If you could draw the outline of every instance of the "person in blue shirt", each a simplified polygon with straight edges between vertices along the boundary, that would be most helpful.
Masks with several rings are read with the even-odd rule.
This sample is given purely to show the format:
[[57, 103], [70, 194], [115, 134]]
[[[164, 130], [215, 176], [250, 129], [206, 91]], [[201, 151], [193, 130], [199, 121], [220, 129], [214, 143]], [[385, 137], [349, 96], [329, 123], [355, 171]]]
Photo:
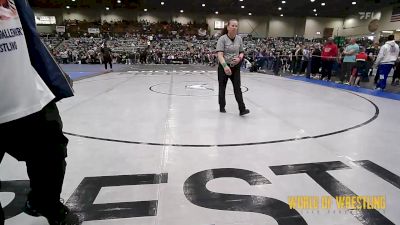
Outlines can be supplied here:
[[359, 46], [356, 42], [356, 38], [351, 38], [349, 44], [344, 50], [342, 53], [343, 59], [343, 61], [340, 76], [340, 81], [337, 83], [341, 83], [345, 82], [348, 83], [348, 79], [350, 78], [352, 69], [355, 67], [356, 63], [356, 56], [359, 52]]

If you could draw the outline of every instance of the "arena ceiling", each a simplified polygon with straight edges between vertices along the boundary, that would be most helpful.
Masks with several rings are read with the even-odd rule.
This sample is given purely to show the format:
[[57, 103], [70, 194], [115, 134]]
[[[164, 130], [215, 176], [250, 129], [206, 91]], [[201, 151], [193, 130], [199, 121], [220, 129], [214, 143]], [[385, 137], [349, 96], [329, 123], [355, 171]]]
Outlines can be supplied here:
[[[174, 12], [179, 13], [180, 10], [184, 10], [184, 13], [191, 13], [210, 14], [218, 11], [219, 15], [228, 14], [247, 15], [250, 13], [255, 16], [271, 15], [274, 16], [294, 16], [296, 17], [311, 16], [332, 17], [345, 17], [351, 15], [358, 15], [358, 12], [367, 11], [373, 11], [380, 8], [400, 3], [400, 0], [286, 0], [284, 4], [281, 0], [189, 0], [74, 0], [29, 0], [33, 6], [46, 8], [61, 7], [66, 7], [68, 4], [72, 9], [77, 8], [88, 8], [109, 7], [110, 10], [118, 8], [125, 8], [141, 10], [147, 9], [149, 13], [150, 11], [164, 12]], [[160, 2], [164, 2], [163, 6]], [[356, 2], [355, 6], [352, 2]], [[324, 7], [321, 3], [325, 3]], [[205, 7], [201, 6], [205, 3]]]

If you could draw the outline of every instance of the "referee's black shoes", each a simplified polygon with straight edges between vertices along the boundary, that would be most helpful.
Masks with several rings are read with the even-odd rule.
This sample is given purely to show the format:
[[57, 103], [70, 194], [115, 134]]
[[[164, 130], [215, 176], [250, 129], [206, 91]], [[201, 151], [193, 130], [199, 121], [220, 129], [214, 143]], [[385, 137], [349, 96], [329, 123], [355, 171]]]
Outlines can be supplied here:
[[245, 109], [241, 111], [240, 111], [239, 115], [242, 116], [243, 116], [250, 113], [250, 110], [249, 109]]

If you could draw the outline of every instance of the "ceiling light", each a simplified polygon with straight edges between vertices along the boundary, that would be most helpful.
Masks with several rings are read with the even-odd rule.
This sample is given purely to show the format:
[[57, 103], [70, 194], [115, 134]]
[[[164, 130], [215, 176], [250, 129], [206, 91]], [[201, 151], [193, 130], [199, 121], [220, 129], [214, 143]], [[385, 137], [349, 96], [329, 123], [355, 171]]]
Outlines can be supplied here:
[[238, 0], [241, 2], [243, 2], [243, 0]]
[[147, 12], [147, 8], [145, 8], [144, 11]]
[[242, 5], [241, 7], [242, 9], [246, 7]]
[[310, 0], [311, 2], [315, 2], [315, 0]]
[[216, 10], [215, 14], [219, 14], [218, 10], [217, 12]]
[[181, 13], [185, 12], [183, 11], [185, 10], [180, 10]]
[[72, 2], [75, 2], [77, 0], [72, 0]]
[[121, 0], [119, 0], [116, 2], [120, 4], [121, 2]]
[[108, 7], [104, 8], [107, 10], [110, 10], [110, 8]]
[[327, 4], [323, 2], [322, 4], [321, 2], [321, 6], [325, 6]]
[[161, 1], [161, 5], [164, 5], [166, 3], [162, 2]]
[[316, 14], [315, 12], [315, 16], [318, 16], [317, 12]]
[[318, 10], [314, 9], [312, 10], [315, 12]]
[[203, 7], [205, 7], [207, 5], [203, 3], [202, 6]]
[[250, 16], [253, 14], [250, 12], [247, 14]]
[[283, 14], [279, 15], [282, 17], [283, 17]]
[[282, 8], [280, 7], [278, 7], [278, 10], [282, 10]]
[[285, 4], [286, 2], [287, 1], [282, 1], [282, 4]]
[[352, 5], [356, 5], [357, 4], [354, 0], [352, 3]]
[[70, 9], [70, 6], [66, 6], [67, 9]]

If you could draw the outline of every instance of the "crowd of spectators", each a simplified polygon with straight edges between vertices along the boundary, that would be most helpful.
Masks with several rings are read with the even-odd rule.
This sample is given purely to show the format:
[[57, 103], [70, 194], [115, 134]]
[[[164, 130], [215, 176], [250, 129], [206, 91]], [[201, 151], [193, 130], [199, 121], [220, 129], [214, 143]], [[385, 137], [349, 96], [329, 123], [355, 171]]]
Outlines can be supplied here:
[[[66, 64], [102, 64], [101, 48], [106, 44], [112, 51], [112, 57], [113, 63], [130, 64], [203, 64], [215, 66], [217, 62], [215, 48], [218, 37], [209, 35], [207, 24], [190, 23], [185, 25], [175, 22], [170, 23], [164, 22], [151, 23], [146, 21], [91, 22], [71, 20], [66, 20], [63, 24], [66, 28], [67, 33], [63, 35], [43, 35], [43, 39], [55, 57], [58, 62]], [[245, 58], [243, 67], [251, 71], [268, 70], [276, 74], [285, 74], [302, 75], [321, 80], [322, 68], [321, 56], [326, 40], [321, 39], [307, 40], [301, 37], [285, 38], [256, 38], [249, 35], [243, 36], [244, 42]], [[372, 64], [379, 50], [380, 43], [374, 43], [367, 39], [358, 39], [356, 43], [363, 48], [368, 56], [366, 71], [370, 73]], [[332, 75], [339, 74], [343, 59], [342, 52], [346, 46], [339, 46], [338, 53], [332, 69]], [[100, 30], [98, 34], [89, 34], [87, 28], [96, 27]], [[363, 80], [368, 80], [368, 75], [364, 75]]]

